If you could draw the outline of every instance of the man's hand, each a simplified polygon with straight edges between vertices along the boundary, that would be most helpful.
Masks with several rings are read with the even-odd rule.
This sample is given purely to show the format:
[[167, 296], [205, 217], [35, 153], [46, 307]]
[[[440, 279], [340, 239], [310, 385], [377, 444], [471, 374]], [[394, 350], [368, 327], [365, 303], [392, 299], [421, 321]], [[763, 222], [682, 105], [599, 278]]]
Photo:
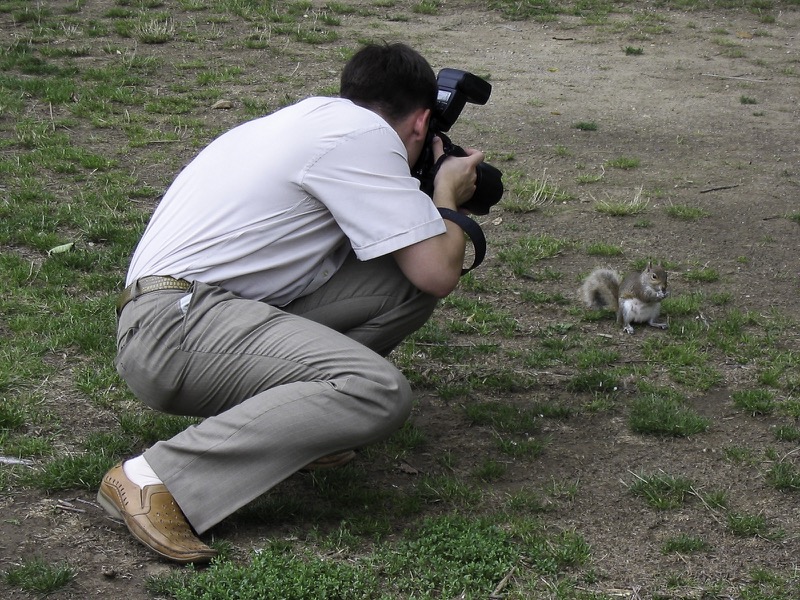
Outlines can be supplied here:
[[[450, 156], [442, 163], [435, 177], [433, 201], [437, 207], [456, 209], [472, 198], [476, 189], [477, 167], [484, 159], [484, 154], [476, 149], [469, 148], [465, 150], [467, 157]], [[434, 161], [437, 161], [444, 153], [442, 139], [435, 135], [433, 142]]]
[[[438, 297], [444, 297], [455, 288], [460, 278], [464, 259], [466, 242], [464, 232], [458, 225], [445, 219], [446, 233], [430, 238], [396, 251], [394, 255], [402, 271], [420, 290]], [[477, 175], [476, 168], [484, 159], [484, 153], [473, 149], [467, 149], [465, 157], [450, 156], [442, 163], [435, 177], [433, 201], [437, 207], [457, 210], [460, 205], [471, 199], [475, 192]], [[434, 156], [437, 161], [444, 153], [442, 140], [436, 136], [433, 141]]]

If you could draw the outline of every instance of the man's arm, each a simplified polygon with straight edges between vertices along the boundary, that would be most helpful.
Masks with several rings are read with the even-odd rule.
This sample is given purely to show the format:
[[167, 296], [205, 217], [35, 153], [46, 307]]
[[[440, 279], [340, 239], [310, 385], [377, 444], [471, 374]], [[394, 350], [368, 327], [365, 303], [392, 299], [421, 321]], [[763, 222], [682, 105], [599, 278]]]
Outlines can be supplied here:
[[[447, 232], [395, 251], [393, 255], [404, 274], [418, 289], [439, 298], [447, 296], [456, 286], [460, 277], [464, 259], [466, 242], [463, 230], [453, 222], [445, 220]], [[475, 150], [468, 150], [468, 157], [451, 157], [443, 162], [435, 178], [433, 201], [437, 207], [457, 210], [458, 206], [469, 200], [476, 191], [476, 167], [484, 158], [483, 153]], [[437, 139], [434, 148], [437, 159], [441, 152], [441, 141]]]

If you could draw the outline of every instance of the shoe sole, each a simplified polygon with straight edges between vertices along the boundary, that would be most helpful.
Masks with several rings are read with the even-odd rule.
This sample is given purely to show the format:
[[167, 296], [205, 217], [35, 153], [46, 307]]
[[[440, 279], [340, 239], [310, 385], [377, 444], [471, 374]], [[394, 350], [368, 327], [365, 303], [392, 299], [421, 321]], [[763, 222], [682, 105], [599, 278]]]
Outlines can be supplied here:
[[112, 499], [103, 494], [102, 488], [98, 491], [97, 498], [98, 504], [105, 510], [108, 515], [121, 521], [126, 522], [122, 514]]

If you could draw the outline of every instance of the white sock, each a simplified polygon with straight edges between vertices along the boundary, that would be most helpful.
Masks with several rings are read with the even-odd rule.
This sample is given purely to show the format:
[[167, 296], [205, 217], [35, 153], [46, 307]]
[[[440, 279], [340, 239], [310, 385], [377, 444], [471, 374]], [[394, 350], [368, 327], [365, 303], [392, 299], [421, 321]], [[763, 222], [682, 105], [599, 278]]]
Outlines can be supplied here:
[[155, 485], [163, 483], [150, 466], [142, 454], [138, 457], [128, 460], [123, 463], [123, 470], [126, 476], [135, 484], [141, 488], [150, 485]]

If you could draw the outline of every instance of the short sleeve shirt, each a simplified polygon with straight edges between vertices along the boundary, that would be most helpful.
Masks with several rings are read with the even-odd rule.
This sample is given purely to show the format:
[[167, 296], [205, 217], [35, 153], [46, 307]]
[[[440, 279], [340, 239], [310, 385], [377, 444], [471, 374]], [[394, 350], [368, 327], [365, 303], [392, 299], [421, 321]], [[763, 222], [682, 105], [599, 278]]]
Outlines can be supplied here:
[[379, 257], [445, 232], [445, 226], [431, 199], [419, 190], [419, 182], [411, 176], [405, 147], [395, 130], [377, 114], [339, 98], [310, 98], [272, 114], [240, 125], [213, 141], [179, 174], [156, 209], [132, 258], [126, 284], [146, 275], [162, 275], [217, 284], [244, 297], [261, 300], [281, 306], [320, 287], [339, 268], [351, 249], [361, 261]]

